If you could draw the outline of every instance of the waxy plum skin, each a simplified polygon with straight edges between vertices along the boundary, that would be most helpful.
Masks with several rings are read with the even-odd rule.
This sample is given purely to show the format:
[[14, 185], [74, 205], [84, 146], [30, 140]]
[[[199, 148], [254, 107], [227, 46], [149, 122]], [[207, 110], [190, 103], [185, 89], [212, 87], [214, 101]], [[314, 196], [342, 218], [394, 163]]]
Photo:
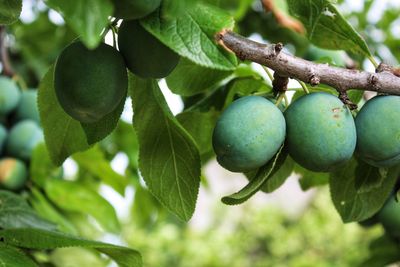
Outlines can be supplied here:
[[233, 172], [244, 172], [256, 169], [268, 162], [278, 151], [285, 139], [286, 126], [284, 117], [282, 113], [275, 105], [265, 98], [257, 96], [247, 96], [234, 101], [222, 114], [218, 120], [213, 133], [213, 147], [220, 165]]
[[341, 166], [351, 158], [354, 152], [356, 144], [356, 130], [354, 120], [350, 111], [336, 96], [327, 93], [319, 92], [302, 96], [291, 104], [284, 113], [287, 125], [287, 142], [289, 153], [293, 159], [303, 167], [312, 171], [321, 172], [329, 172]]
[[357, 131], [357, 144], [356, 151], [360, 158], [367, 162], [367, 163], [376, 167], [390, 167], [400, 163], [400, 96], [376, 96], [365, 103], [358, 114], [355, 120]]

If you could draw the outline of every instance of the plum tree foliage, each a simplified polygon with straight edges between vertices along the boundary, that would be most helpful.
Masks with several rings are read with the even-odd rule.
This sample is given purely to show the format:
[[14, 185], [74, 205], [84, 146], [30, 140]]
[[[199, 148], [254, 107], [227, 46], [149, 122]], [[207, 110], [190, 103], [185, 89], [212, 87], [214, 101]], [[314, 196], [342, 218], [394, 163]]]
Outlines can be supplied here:
[[[101, 254], [105, 254], [121, 267], [142, 267], [141, 253], [134, 249], [93, 241], [105, 233], [120, 233], [123, 226], [114, 208], [100, 192], [105, 184], [123, 197], [128, 187], [133, 188], [135, 197], [131, 215], [135, 223], [149, 227], [157, 220], [188, 221], [194, 213], [201, 183], [202, 167], [215, 157], [224, 169], [245, 174], [249, 182], [235, 193], [221, 199], [227, 205], [241, 204], [257, 193], [270, 193], [279, 188], [292, 173], [299, 173], [302, 189], [329, 184], [333, 204], [344, 222], [359, 222], [363, 225], [382, 224], [390, 252], [372, 251], [368, 266], [380, 266], [400, 261], [399, 187], [400, 162], [400, 70], [387, 58], [400, 60], [399, 38], [388, 32], [385, 40], [377, 42], [367, 29], [378, 27], [389, 29], [399, 13], [390, 13], [377, 25], [369, 25], [366, 16], [369, 6], [355, 17], [358, 22], [353, 27], [333, 1], [325, 0], [297, 1], [241, 0], [227, 1], [205, 0], [78, 0], [74, 2], [49, 0], [39, 7], [32, 6], [33, 22], [18, 20], [22, 9], [22, 0], [0, 2], [0, 55], [2, 72], [0, 79], [0, 262], [7, 267], [21, 261], [20, 266], [53, 266], [53, 249], [72, 246], [90, 249], [81, 251], [95, 257], [100, 266], [109, 263]], [[160, 87], [165, 87], [182, 98], [184, 108], [177, 115], [173, 115]], [[116, 172], [110, 163], [122, 155], [127, 156], [127, 166], [123, 174]], [[62, 165], [67, 158], [76, 163], [77, 172], [71, 177], [64, 173]], [[122, 114], [128, 99], [132, 101], [134, 117], [128, 123]], [[368, 60], [375, 67], [374, 73], [361, 69]], [[63, 23], [54, 23], [53, 9], [61, 15]], [[266, 45], [247, 39], [255, 34], [261, 38]], [[253, 62], [265, 66], [261, 72]], [[378, 92], [373, 97], [364, 91]], [[299, 86], [288, 83], [292, 78]], [[391, 51], [389, 57], [380, 51]]]

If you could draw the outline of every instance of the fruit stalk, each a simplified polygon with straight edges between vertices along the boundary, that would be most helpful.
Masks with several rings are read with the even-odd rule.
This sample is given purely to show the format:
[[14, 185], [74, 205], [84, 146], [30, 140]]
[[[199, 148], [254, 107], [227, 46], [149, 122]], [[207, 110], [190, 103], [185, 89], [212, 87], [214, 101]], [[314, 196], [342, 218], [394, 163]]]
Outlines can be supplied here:
[[394, 95], [400, 95], [400, 78], [395, 75], [390, 71], [384, 70], [381, 73], [378, 66], [378, 73], [373, 73], [365, 71], [346, 69], [312, 62], [289, 54], [282, 51], [282, 43], [265, 45], [248, 39], [242, 36], [228, 30], [223, 30], [217, 34], [216, 39], [224, 48], [233, 52], [236, 56], [242, 60], [249, 60], [268, 67], [279, 73], [279, 75], [294, 78], [310, 84], [311, 86], [315, 86], [321, 83], [332, 86], [339, 92], [344, 92], [350, 89], [355, 89], [369, 91], [374, 91]]

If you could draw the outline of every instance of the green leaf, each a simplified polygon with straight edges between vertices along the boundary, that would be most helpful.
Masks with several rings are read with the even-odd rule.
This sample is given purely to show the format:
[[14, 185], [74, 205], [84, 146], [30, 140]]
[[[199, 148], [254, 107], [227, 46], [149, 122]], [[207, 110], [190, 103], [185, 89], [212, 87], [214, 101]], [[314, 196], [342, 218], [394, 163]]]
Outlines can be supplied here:
[[295, 164], [294, 168], [294, 172], [299, 175], [300, 175], [300, 179], [299, 182], [302, 190], [305, 191], [313, 187], [325, 185], [329, 183], [329, 173], [314, 172], [304, 168], [298, 164]]
[[371, 53], [367, 45], [363, 39], [339, 12], [336, 7], [332, 4], [330, 0], [286, 0], [289, 6], [289, 10], [292, 15], [300, 20], [304, 25], [307, 31], [307, 35], [309, 40], [316, 45], [323, 48], [337, 50], [344, 50], [363, 55], [367, 57], [372, 57]]
[[200, 156], [194, 140], [172, 115], [158, 86], [155, 80], [145, 80], [131, 76], [132, 81], [131, 94], [133, 100], [134, 114], [134, 125], [138, 135], [140, 148], [139, 155], [139, 167], [142, 175], [149, 189], [158, 200], [181, 219], [186, 221], [190, 219], [194, 211], [200, 184]]
[[229, 76], [233, 72], [225, 71], [220, 71], [208, 68], [203, 67], [192, 62], [186, 59], [182, 59], [174, 70], [166, 79], [167, 84], [169, 89], [174, 93], [184, 96], [191, 96], [200, 93], [209, 89], [216, 85], [225, 78]]
[[236, 56], [232, 53], [228, 52], [223, 48], [219, 46], [215, 40], [215, 34], [224, 29], [233, 29], [234, 23], [233, 18], [223, 11], [214, 7], [199, 3], [193, 8], [176, 18], [169, 20], [163, 20], [160, 15], [160, 12], [155, 12], [141, 21], [142, 26], [162, 42], [180, 55], [189, 59], [199, 65], [206, 67], [222, 70], [232, 70], [236, 68], [237, 62]]
[[113, 14], [113, 6], [110, 0], [75, 0], [71, 1], [61, 0], [46, 0], [47, 5], [61, 13], [67, 24], [78, 34], [85, 45], [89, 48], [96, 48], [102, 39], [101, 33], [108, 24], [108, 17]]
[[39, 217], [36, 212], [32, 209], [22, 197], [13, 193], [6, 191], [0, 190], [0, 228], [8, 229], [9, 228], [23, 228], [30, 227], [46, 229], [52, 230], [53, 229], [57, 229], [55, 225]]
[[38, 267], [38, 265], [30, 258], [20, 250], [12, 246], [8, 246], [3, 244], [0, 241], [0, 266], [4, 266], [5, 267], [9, 266], [18, 267]]
[[272, 87], [271, 87], [265, 83], [265, 81], [261, 79], [261, 77], [256, 78], [252, 77], [246, 77], [244, 78], [239, 78], [232, 81], [231, 81], [228, 94], [225, 101], [225, 107], [226, 107], [231, 104], [234, 100], [236, 96], [246, 96], [252, 93], [259, 92], [263, 92], [267, 94], [272, 92]]
[[280, 149], [276, 155], [266, 164], [258, 170], [256, 176], [250, 180], [250, 181], [244, 188], [237, 192], [231, 195], [222, 198], [222, 203], [229, 205], [237, 205], [243, 203], [260, 190], [262, 187], [273, 175], [281, 166], [285, 160], [288, 154], [283, 144]]
[[105, 157], [102, 151], [98, 146], [94, 146], [94, 147], [84, 152], [76, 153], [72, 158], [77, 162], [79, 166], [100, 179], [105, 183], [109, 185], [122, 195], [124, 195], [125, 189], [129, 182], [127, 178], [115, 172], [111, 167], [109, 161]]
[[58, 226], [58, 229], [64, 232], [71, 234], [77, 234], [77, 231], [73, 224], [66, 219], [46, 198], [39, 190], [33, 187], [31, 190], [32, 194], [29, 200], [33, 208], [41, 217], [46, 219], [54, 223]]
[[16, 21], [19, 17], [22, 10], [22, 0], [0, 0], [0, 24], [10, 24]]
[[126, 97], [124, 97], [114, 111], [108, 114], [100, 120], [100, 121], [88, 124], [89, 123], [81, 123], [82, 127], [85, 132], [87, 139], [88, 144], [92, 145], [100, 141], [109, 135], [116, 127], [118, 123], [120, 117], [123, 111], [126, 99]]
[[45, 187], [46, 194], [52, 202], [56, 204], [58, 207], [67, 211], [79, 212], [90, 215], [95, 218], [98, 223], [102, 226], [104, 230], [115, 233], [119, 233], [120, 227], [114, 208], [103, 198], [96, 192], [76, 182], [61, 180], [48, 180]]
[[212, 151], [212, 136], [214, 127], [219, 116], [219, 112], [212, 110], [208, 112], [190, 111], [186, 111], [177, 115], [176, 117], [181, 124], [188, 132], [192, 136], [196, 143], [198, 148], [201, 155], [203, 155]]
[[121, 267], [142, 267], [142, 262], [141, 255], [135, 250], [129, 248], [93, 241], [87, 240], [64, 234], [58, 232], [54, 232], [38, 229], [9, 229], [0, 231], [0, 238], [7, 244], [29, 249], [37, 249], [41, 250], [46, 249], [53, 249], [67, 247], [75, 247], [75, 246], [94, 249], [109, 256], [111, 258]]
[[37, 145], [34, 150], [32, 156], [30, 164], [30, 179], [36, 184], [40, 187], [43, 187], [47, 179], [57, 178], [61, 178], [63, 172], [62, 168], [56, 167], [51, 160], [48, 152], [46, 148], [45, 144], [41, 143], [41, 144]]
[[287, 156], [286, 158], [280, 167], [276, 169], [269, 179], [265, 182], [261, 188], [262, 191], [266, 193], [270, 193], [274, 191], [280, 187], [286, 180], [289, 177], [293, 170], [295, 164], [291, 157]]
[[86, 140], [86, 136], [79, 122], [73, 119], [67, 114], [64, 111], [59, 104], [55, 92], [53, 81], [54, 66], [51, 67], [42, 80], [39, 87], [38, 98], [38, 103], [41, 122], [43, 129], [47, 148], [53, 163], [58, 166], [62, 164], [66, 158], [76, 152], [87, 150], [89, 146]]
[[347, 93], [349, 98], [353, 103], [358, 104], [361, 100], [363, 98], [364, 92], [363, 90], [351, 90], [347, 91]]
[[[386, 171], [375, 170], [372, 166], [367, 167], [365, 163], [359, 162], [354, 158], [342, 168], [332, 173], [330, 179], [331, 196], [334, 204], [342, 219], [345, 223], [355, 221], [361, 221], [369, 218], [381, 209], [387, 199], [392, 191], [400, 172], [400, 165], [391, 168]], [[386, 176], [383, 178], [379, 176], [384, 175]]]

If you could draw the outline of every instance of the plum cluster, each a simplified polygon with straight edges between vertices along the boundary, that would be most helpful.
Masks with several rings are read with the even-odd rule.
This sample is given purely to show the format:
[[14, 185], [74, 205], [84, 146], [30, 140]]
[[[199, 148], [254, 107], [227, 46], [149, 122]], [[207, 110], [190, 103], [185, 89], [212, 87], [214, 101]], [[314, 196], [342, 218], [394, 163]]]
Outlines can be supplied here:
[[220, 165], [233, 172], [247, 172], [258, 168], [270, 161], [285, 141], [290, 155], [296, 162], [305, 168], [317, 172], [330, 172], [341, 166], [349, 160], [355, 151], [358, 156], [369, 164], [378, 167], [390, 167], [400, 163], [400, 96], [377, 96], [366, 102], [354, 120], [351, 111], [336, 96], [326, 93], [320, 92], [305, 95], [292, 102], [283, 114], [271, 101], [259, 96], [249, 96], [241, 98], [232, 103], [222, 114], [216, 124], [213, 135], [213, 147]]
[[17, 86], [14, 81], [7, 77], [0, 76], [0, 188], [4, 188], [10, 190], [18, 190], [23, 187], [28, 177], [28, 166], [33, 150], [38, 143], [43, 142], [43, 132], [40, 126], [39, 119], [39, 114], [36, 103], [37, 101], [37, 91], [33, 89], [24, 90], [20, 90]]
[[97, 48], [90, 50], [82, 42], [77, 40], [65, 48], [57, 59], [54, 74], [54, 85], [58, 101], [65, 112], [78, 121], [88, 124], [98, 122], [106, 116], [116, 110], [119, 105], [126, 97], [128, 85], [127, 69], [133, 73], [143, 78], [164, 78], [177, 66], [180, 57], [143, 28], [138, 19], [145, 17], [157, 9], [161, 5], [161, 0], [139, 0], [135, 1], [121, 0], [114, 0], [115, 11], [114, 16], [118, 19], [124, 19], [118, 30], [118, 44], [119, 50], [102, 42]]

